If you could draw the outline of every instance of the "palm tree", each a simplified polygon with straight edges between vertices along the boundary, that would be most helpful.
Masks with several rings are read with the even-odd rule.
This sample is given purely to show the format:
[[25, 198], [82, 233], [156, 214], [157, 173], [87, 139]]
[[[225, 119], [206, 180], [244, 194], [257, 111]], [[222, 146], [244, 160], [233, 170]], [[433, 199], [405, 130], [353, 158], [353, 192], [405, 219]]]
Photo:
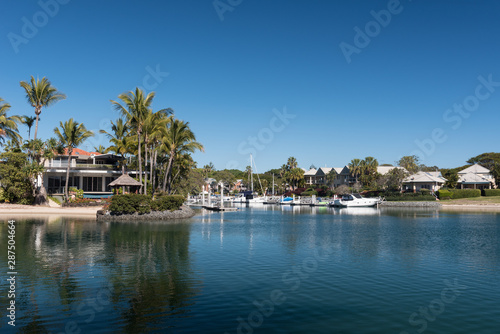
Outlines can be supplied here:
[[297, 168], [297, 163], [296, 158], [292, 157], [289, 157], [287, 163], [288, 170], [293, 170], [291, 169]]
[[215, 168], [212, 162], [208, 163], [210, 164], [204, 166], [203, 169], [203, 171], [205, 178], [208, 178], [208, 175], [213, 171], [214, 171]]
[[131, 140], [129, 136], [129, 129], [122, 118], [118, 118], [115, 125], [111, 120], [111, 129], [114, 134], [111, 134], [104, 130], [100, 130], [100, 133], [104, 134], [108, 137], [110, 142], [112, 145], [106, 149], [105, 153], [113, 152], [118, 155], [122, 156], [121, 162], [122, 174], [125, 174], [125, 163], [126, 159], [125, 155], [132, 152], [131, 147]]
[[106, 148], [104, 146], [100, 145], [99, 146], [95, 146], [94, 148], [94, 152], [100, 153], [102, 154], [106, 153]]
[[333, 190], [335, 181], [337, 177], [338, 173], [337, 172], [333, 167], [327, 175], [326, 174], [326, 179], [328, 183], [329, 187], [330, 185], [331, 190]]
[[41, 80], [35, 79], [32, 75], [30, 82], [22, 81], [20, 82], [20, 86], [25, 89], [26, 93], [26, 97], [30, 105], [35, 108], [36, 121], [34, 139], [38, 138], [37, 137], [38, 125], [40, 115], [43, 107], [47, 107], [57, 102], [66, 98], [66, 96], [51, 85], [51, 83], [45, 76]]
[[93, 136], [95, 134], [91, 131], [87, 130], [83, 123], [79, 123], [74, 121], [72, 117], [69, 120], [63, 123], [61, 120], [60, 124], [60, 128], [54, 128], [54, 132], [58, 137], [59, 140], [67, 150], [68, 158], [68, 162], [67, 166], [66, 177], [65, 191], [66, 201], [68, 198], [68, 194], [69, 176], [71, 165], [71, 156], [74, 148], [75, 148], [84, 142], [88, 138]]
[[111, 100], [111, 102], [114, 106], [116, 110], [120, 112], [127, 120], [127, 125], [131, 127], [136, 132], [138, 144], [139, 180], [141, 184], [143, 183], [142, 172], [142, 157], [141, 148], [142, 144], [141, 142], [144, 124], [148, 115], [151, 111], [151, 105], [155, 96], [155, 92], [151, 92], [145, 96], [145, 92], [141, 89], [137, 87], [135, 90], [120, 94], [118, 98], [122, 101], [123, 105], [118, 102]]
[[359, 173], [360, 175], [361, 167], [361, 163], [360, 159], [352, 159], [350, 163], [348, 165], [351, 176], [355, 177], [355, 180], [357, 184], [358, 178]]
[[4, 142], [5, 138], [11, 139], [14, 145], [18, 144], [21, 137], [18, 133], [17, 123], [21, 121], [21, 117], [16, 115], [12, 116], [7, 116], [7, 112], [11, 106], [7, 102], [3, 103], [4, 99], [0, 98], [0, 142]]
[[[29, 135], [28, 140], [30, 140], [30, 132], [33, 125], [35, 124], [36, 118], [35, 116], [30, 116], [24, 115], [26, 116], [22, 116], [22, 123], [26, 125], [28, 127], [28, 131]], [[40, 119], [39, 120], [40, 122]]]
[[163, 129], [164, 133], [162, 140], [161, 150], [167, 154], [169, 158], [164, 177], [163, 187], [163, 191], [167, 191], [171, 194], [171, 179], [172, 167], [175, 162], [176, 157], [185, 153], [192, 153], [197, 150], [204, 151], [203, 146], [197, 142], [194, 134], [189, 127], [189, 122], [184, 122], [177, 119], [170, 119], [167, 127]]
[[[144, 138], [144, 145], [145, 157], [144, 161], [146, 170], [147, 170], [148, 158], [148, 150], [149, 152], [149, 158], [150, 172], [149, 176], [153, 187], [152, 192], [154, 192], [155, 185], [153, 184], [155, 179], [153, 176], [154, 163], [153, 154], [157, 155], [157, 149], [159, 145], [162, 134], [162, 130], [167, 126], [168, 120], [169, 115], [173, 113], [173, 110], [171, 108], [167, 108], [154, 112], [150, 111], [147, 116], [145, 120], [143, 128]], [[144, 178], [144, 192], [147, 193], [147, 183], [148, 175], [149, 174], [145, 173]]]

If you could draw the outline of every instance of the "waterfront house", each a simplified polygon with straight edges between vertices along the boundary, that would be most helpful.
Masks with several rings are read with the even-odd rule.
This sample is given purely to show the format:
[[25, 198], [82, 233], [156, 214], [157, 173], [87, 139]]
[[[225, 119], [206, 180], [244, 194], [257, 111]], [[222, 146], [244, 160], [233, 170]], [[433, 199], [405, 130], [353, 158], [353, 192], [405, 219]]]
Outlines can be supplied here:
[[63, 195], [66, 182], [66, 175], [68, 163], [70, 164], [69, 187], [74, 187], [78, 189], [83, 189], [85, 197], [106, 197], [112, 194], [112, 190], [109, 184], [123, 174], [119, 163], [122, 158], [112, 154], [103, 154], [96, 152], [87, 152], [80, 149], [74, 148], [71, 157], [68, 156], [67, 150], [62, 154], [45, 161], [45, 171], [43, 175], [44, 183], [48, 194], [55, 195]]
[[459, 172], [458, 171], [459, 178], [457, 182], [457, 188], [462, 189], [490, 189], [496, 187], [494, 178], [491, 174], [490, 170], [478, 164], [475, 164], [471, 166]]
[[421, 171], [407, 177], [403, 181], [403, 190], [416, 192], [422, 189], [427, 189], [433, 192], [437, 191], [444, 185], [447, 180], [442, 176], [440, 172], [425, 172]]

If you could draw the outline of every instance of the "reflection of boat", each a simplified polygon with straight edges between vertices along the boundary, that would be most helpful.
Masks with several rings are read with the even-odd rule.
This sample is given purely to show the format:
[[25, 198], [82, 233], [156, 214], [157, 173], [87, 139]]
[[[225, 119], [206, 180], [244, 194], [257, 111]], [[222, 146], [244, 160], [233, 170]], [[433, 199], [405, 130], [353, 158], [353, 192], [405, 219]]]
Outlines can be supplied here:
[[343, 195], [340, 199], [336, 199], [330, 203], [331, 206], [342, 207], [369, 207], [377, 205], [382, 200], [379, 198], [365, 198], [358, 194], [346, 194], [348, 195]]
[[378, 208], [372, 207], [345, 207], [339, 209], [339, 214], [342, 215], [380, 215], [380, 211]]

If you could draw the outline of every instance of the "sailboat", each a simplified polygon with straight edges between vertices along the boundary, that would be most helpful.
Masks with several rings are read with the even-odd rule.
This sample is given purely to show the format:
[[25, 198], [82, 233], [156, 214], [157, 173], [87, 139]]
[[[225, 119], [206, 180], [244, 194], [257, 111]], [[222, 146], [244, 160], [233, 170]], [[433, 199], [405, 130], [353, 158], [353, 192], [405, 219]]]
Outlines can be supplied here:
[[[253, 167], [254, 165], [256, 171], [257, 169], [255, 165], [255, 162], [252, 155], [250, 155], [250, 160], [251, 182], [251, 194], [246, 196], [248, 205], [249, 204], [263, 204], [267, 200], [266, 196], [260, 196], [255, 197], [254, 195], [253, 180]], [[261, 182], [257, 172], [257, 176], [263, 193], [264, 193]]]

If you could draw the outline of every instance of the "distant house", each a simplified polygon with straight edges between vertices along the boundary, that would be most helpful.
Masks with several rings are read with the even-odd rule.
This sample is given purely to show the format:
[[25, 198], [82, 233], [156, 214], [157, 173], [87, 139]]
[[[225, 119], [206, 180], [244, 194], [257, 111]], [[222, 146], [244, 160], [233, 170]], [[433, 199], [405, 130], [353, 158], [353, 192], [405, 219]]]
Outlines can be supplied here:
[[462, 189], [490, 189], [496, 187], [494, 178], [492, 176], [490, 170], [480, 165], [476, 164], [458, 172], [459, 178], [457, 182], [457, 188]]
[[327, 182], [327, 176], [329, 172], [333, 169], [331, 168], [326, 167], [322, 167], [318, 169], [314, 169], [314, 168], [309, 170], [304, 173], [305, 183], [308, 185], [325, 185], [329, 182]]
[[[339, 167], [333, 168], [324, 167], [317, 169], [312, 168], [304, 174], [305, 181], [307, 185], [326, 185], [328, 184], [326, 176], [334, 169], [337, 175], [334, 181], [334, 187], [337, 187], [341, 185], [353, 186], [357, 180], [352, 176], [348, 166], [343, 167]], [[387, 174], [391, 169], [397, 168], [405, 170], [403, 167], [384, 166], [377, 167], [377, 172], [382, 175]]]
[[69, 187], [73, 187], [84, 190], [84, 196], [90, 197], [113, 194], [109, 184], [123, 174], [119, 166], [119, 162], [122, 158], [112, 154], [101, 154], [97, 152], [87, 152], [81, 149], [75, 148], [72, 153], [71, 157], [69, 157], [66, 150], [64, 154], [58, 155], [51, 159], [45, 161], [45, 171], [43, 175], [44, 180], [44, 184], [48, 193], [54, 195], [60, 195], [64, 193], [64, 188], [66, 184], [66, 175], [68, 163], [70, 164]]
[[434, 192], [440, 189], [444, 185], [447, 180], [443, 177], [440, 172], [425, 172], [421, 171], [417, 173], [409, 176], [403, 180], [403, 190], [412, 191], [416, 192], [422, 189], [427, 189]]

